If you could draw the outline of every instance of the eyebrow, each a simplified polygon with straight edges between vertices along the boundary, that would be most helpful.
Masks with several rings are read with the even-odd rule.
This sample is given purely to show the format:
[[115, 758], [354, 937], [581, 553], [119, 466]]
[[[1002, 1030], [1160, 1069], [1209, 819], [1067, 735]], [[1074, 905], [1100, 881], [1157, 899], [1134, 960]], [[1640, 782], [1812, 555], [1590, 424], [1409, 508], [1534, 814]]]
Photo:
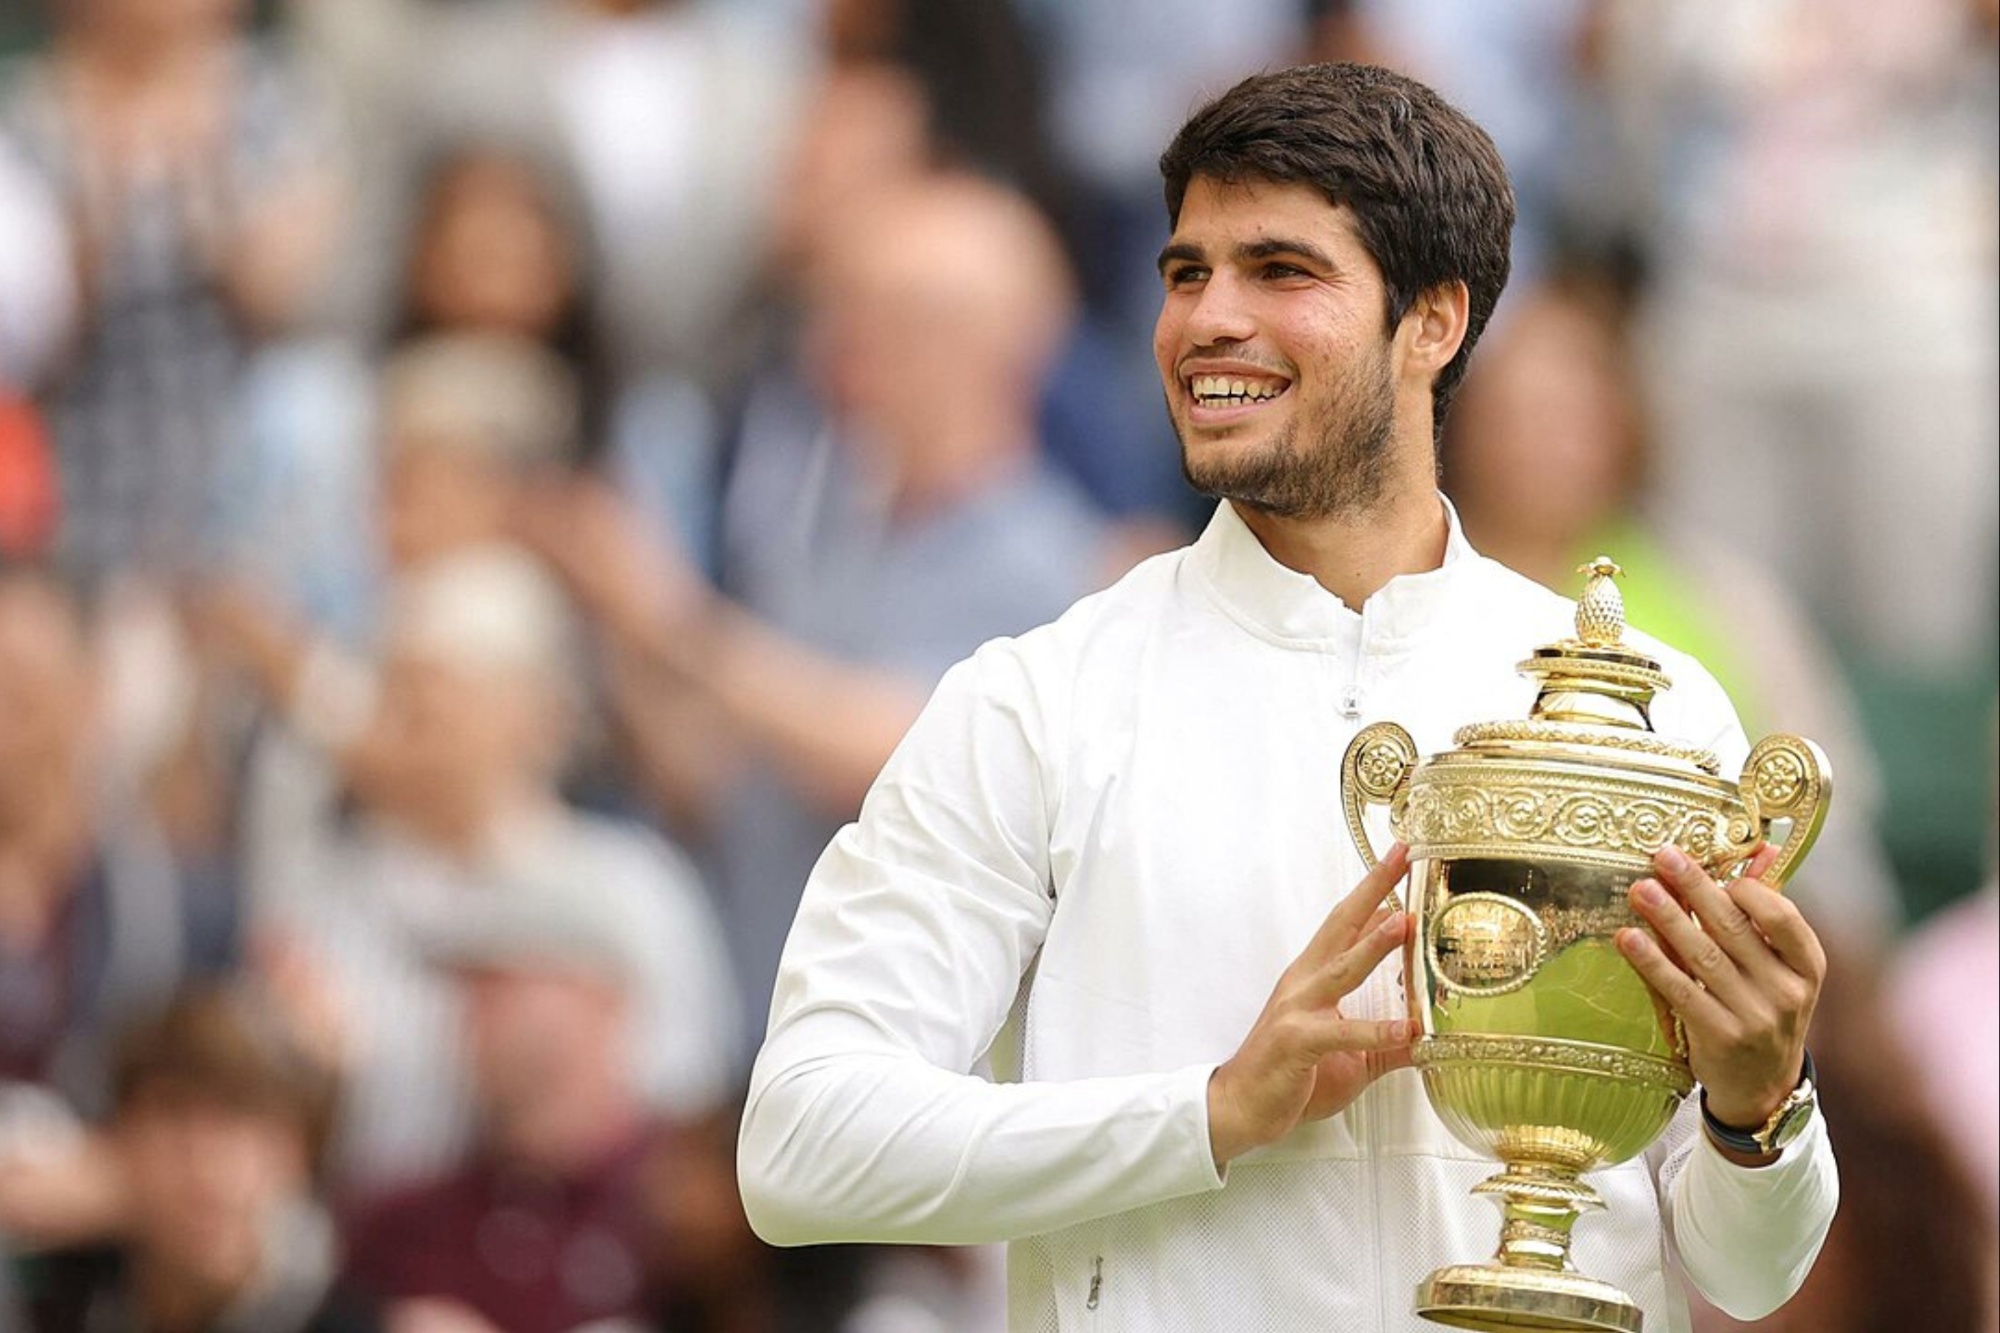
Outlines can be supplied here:
[[[1339, 267], [1331, 257], [1310, 242], [1294, 238], [1275, 237], [1236, 245], [1231, 255], [1237, 262], [1252, 262], [1281, 255], [1296, 255], [1324, 268], [1333, 269]], [[1199, 263], [1206, 261], [1206, 253], [1202, 247], [1192, 242], [1175, 242], [1168, 245], [1161, 251], [1157, 261], [1158, 270], [1163, 274], [1169, 264], [1179, 261]]]

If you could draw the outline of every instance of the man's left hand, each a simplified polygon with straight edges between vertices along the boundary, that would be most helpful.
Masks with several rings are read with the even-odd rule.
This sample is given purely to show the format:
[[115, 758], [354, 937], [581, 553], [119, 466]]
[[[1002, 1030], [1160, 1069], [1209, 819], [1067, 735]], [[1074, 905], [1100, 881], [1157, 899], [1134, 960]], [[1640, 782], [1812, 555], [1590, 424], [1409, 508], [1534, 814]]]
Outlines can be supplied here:
[[1657, 877], [1641, 880], [1630, 891], [1632, 905], [1658, 936], [1631, 927], [1618, 933], [1617, 946], [1685, 1030], [1691, 1071], [1706, 1092], [1708, 1110], [1723, 1124], [1752, 1131], [1763, 1126], [1800, 1081], [1807, 1030], [1827, 971], [1824, 948], [1794, 903], [1762, 880], [1777, 857], [1767, 844], [1752, 859], [1742, 876], [1723, 886], [1671, 844], [1654, 855]]

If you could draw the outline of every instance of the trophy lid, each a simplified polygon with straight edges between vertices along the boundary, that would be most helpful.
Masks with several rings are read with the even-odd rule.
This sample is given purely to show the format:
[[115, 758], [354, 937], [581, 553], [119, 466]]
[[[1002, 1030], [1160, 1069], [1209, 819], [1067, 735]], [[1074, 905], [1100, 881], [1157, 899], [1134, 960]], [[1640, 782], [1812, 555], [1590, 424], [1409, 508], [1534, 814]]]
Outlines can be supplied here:
[[1459, 746], [1478, 749], [1502, 746], [1511, 750], [1537, 746], [1609, 748], [1713, 775], [1719, 772], [1718, 760], [1710, 751], [1662, 739], [1654, 732], [1650, 709], [1655, 695], [1673, 684], [1658, 662], [1623, 642], [1626, 612], [1616, 581], [1624, 571], [1606, 555], [1599, 555], [1576, 571], [1589, 577], [1575, 610], [1575, 635], [1537, 648], [1517, 669], [1540, 684], [1527, 721], [1474, 724], [1460, 729], [1454, 739]]

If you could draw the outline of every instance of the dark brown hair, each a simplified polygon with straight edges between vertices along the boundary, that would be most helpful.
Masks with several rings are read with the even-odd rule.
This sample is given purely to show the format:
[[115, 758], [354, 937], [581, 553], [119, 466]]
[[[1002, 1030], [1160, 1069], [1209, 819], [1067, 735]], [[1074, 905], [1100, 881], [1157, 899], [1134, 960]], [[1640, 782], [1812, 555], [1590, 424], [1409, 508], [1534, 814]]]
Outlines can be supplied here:
[[1160, 160], [1170, 224], [1176, 224], [1188, 186], [1197, 175], [1225, 183], [1256, 181], [1308, 185], [1352, 212], [1360, 241], [1381, 271], [1387, 290], [1386, 327], [1393, 329], [1423, 292], [1461, 281], [1469, 292], [1469, 317], [1463, 344], [1433, 384], [1434, 430], [1439, 428], [1472, 352], [1506, 284], [1515, 202], [1505, 167], [1488, 134], [1425, 85], [1384, 68], [1339, 63], [1300, 66], [1248, 78], [1198, 110], [1181, 129]]
[[331, 1072], [310, 1058], [281, 1017], [242, 988], [210, 984], [188, 988], [170, 1000], [162, 1010], [124, 1032], [114, 1054], [111, 1091], [118, 1115], [153, 1098], [216, 1104], [236, 1110], [280, 1116], [298, 1125], [313, 1157], [317, 1160], [328, 1136], [335, 1107], [335, 1081]]

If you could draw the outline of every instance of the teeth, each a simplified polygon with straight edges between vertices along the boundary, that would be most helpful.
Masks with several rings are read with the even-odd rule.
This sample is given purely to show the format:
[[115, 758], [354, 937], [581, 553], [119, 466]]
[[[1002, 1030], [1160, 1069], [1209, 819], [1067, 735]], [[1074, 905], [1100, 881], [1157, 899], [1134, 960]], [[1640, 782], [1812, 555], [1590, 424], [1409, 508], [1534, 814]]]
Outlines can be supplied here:
[[1287, 386], [1279, 382], [1254, 381], [1218, 376], [1196, 376], [1190, 384], [1195, 397], [1205, 402], [1216, 401], [1262, 401], [1279, 396]]

